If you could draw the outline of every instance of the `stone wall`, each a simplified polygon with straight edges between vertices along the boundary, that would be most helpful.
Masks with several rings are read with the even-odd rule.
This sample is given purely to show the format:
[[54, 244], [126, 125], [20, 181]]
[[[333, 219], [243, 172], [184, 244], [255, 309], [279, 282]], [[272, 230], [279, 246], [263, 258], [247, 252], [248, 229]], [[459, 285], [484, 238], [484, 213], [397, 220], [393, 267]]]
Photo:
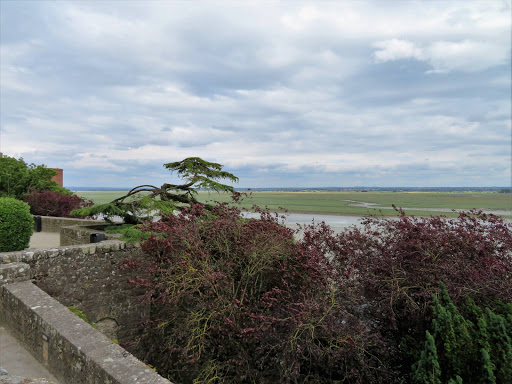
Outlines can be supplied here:
[[79, 225], [100, 225], [105, 224], [105, 221], [97, 220], [82, 219], [68, 218], [59, 217], [41, 216], [42, 226], [42, 232], [60, 232], [60, 228], [64, 226]]
[[90, 243], [90, 236], [92, 233], [99, 232], [104, 234], [106, 240], [112, 240], [120, 238], [121, 234], [112, 234], [104, 233], [103, 228], [108, 225], [104, 221], [98, 220], [80, 219], [44, 216], [39, 216], [41, 219], [41, 232], [45, 232], [60, 233], [60, 246], [64, 246], [84, 244]]
[[19, 281], [30, 280], [30, 267], [27, 263], [13, 262], [8, 264], [0, 264], [0, 287], [8, 283]]
[[[49, 249], [42, 249], [16, 252], [0, 253], [0, 264], [15, 262], [30, 264], [30, 277], [36, 285], [65, 306], [75, 306], [85, 313], [89, 321], [109, 326], [112, 337], [123, 343], [130, 341], [137, 337], [140, 326], [149, 313], [149, 306], [142, 303], [139, 297], [143, 292], [127, 282], [128, 278], [134, 277], [132, 273], [120, 268], [124, 259], [134, 257], [143, 258], [143, 254], [139, 246], [116, 240], [110, 240], [99, 243]], [[131, 350], [129, 344], [127, 348]]]
[[100, 225], [77, 225], [65, 226], [60, 228], [60, 246], [66, 246], [84, 244], [90, 243], [90, 237], [92, 233], [103, 233], [107, 240], [114, 240], [119, 238], [123, 235], [119, 234], [114, 234], [104, 233], [100, 229], [106, 225], [103, 221]]
[[[149, 315], [149, 305], [139, 300], [143, 291], [126, 281], [135, 277], [134, 273], [121, 268], [124, 258], [138, 258], [143, 261], [144, 256], [140, 246], [117, 240], [111, 240], [90, 244], [89, 240], [91, 232], [98, 232], [105, 223], [101, 221], [47, 217], [42, 217], [42, 232], [60, 232], [65, 242], [85, 244], [46, 249], [32, 249], [23, 251], [0, 253], [0, 322], [7, 326], [19, 341], [63, 383], [76, 384], [121, 384], [136, 383], [167, 384], [171, 383], [148, 368], [128, 352], [134, 344], [127, 344], [124, 349], [111, 340], [115, 339], [122, 345], [136, 339], [143, 323]], [[93, 328], [68, 309], [72, 305], [82, 311], [91, 323], [95, 323], [108, 337]], [[137, 270], [136, 276], [144, 277], [143, 267]], [[106, 235], [113, 238], [119, 235]]]
[[[0, 321], [7, 326], [18, 340], [60, 381], [67, 384], [126, 384], [130, 383], [171, 384], [168, 380], [161, 377], [118, 345], [96, 330], [50, 296], [28, 281], [14, 282], [0, 286]], [[17, 263], [11, 276], [15, 275], [21, 265]], [[27, 276], [19, 276], [22, 281]], [[30, 267], [26, 265], [25, 271]]]

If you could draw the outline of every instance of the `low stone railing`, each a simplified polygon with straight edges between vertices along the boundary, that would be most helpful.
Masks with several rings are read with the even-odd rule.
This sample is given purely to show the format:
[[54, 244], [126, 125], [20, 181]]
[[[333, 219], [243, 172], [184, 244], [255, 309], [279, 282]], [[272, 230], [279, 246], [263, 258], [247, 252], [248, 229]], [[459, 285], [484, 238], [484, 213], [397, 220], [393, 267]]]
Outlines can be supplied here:
[[85, 219], [69, 218], [60, 217], [42, 216], [35, 216], [36, 218], [40, 217], [41, 222], [41, 226], [40, 231], [45, 232], [52, 232], [56, 233], [60, 232], [60, 228], [64, 226], [81, 225], [101, 225], [106, 223], [104, 221], [96, 220]]
[[[73, 305], [80, 309], [91, 322], [98, 323], [98, 328], [103, 323], [116, 324], [115, 334], [109, 335], [120, 342], [133, 340], [142, 323], [149, 313], [149, 306], [139, 299], [141, 291], [126, 281], [135, 275], [121, 268], [124, 258], [144, 258], [140, 246], [110, 239], [99, 243], [0, 253], [0, 320], [32, 355], [45, 366], [63, 384], [117, 384], [140, 383], [169, 384], [170, 382], [148, 368], [127, 351], [70, 311], [67, 307]], [[136, 275], [144, 273], [142, 268]]]
[[69, 384], [126, 384], [131, 383], [166, 384], [170, 383], [111, 340], [78, 317], [68, 309], [29, 281], [30, 269], [29, 264], [16, 262], [8, 264], [0, 265], [0, 280], [4, 281], [0, 288], [0, 322], [9, 328], [18, 341], [62, 383]]
[[37, 232], [41, 232], [60, 233], [60, 246], [65, 246], [91, 243], [91, 234], [100, 233], [105, 240], [111, 240], [118, 239], [122, 235], [104, 233], [103, 228], [107, 225], [105, 221], [84, 219], [67, 218], [46, 216], [34, 216], [35, 221], [34, 230]]

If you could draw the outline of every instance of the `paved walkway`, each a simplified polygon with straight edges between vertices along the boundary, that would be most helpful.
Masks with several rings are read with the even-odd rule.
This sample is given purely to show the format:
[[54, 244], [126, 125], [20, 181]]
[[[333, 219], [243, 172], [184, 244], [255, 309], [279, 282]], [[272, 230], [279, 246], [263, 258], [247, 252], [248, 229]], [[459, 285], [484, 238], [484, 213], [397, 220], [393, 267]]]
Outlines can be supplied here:
[[60, 233], [48, 232], [34, 232], [30, 240], [30, 248], [52, 248], [60, 246]]
[[0, 324], [0, 384], [32, 383], [35, 384], [52, 383], [59, 384], [55, 377], [25, 349], [21, 345], [16, 338], [12, 336], [7, 328]]

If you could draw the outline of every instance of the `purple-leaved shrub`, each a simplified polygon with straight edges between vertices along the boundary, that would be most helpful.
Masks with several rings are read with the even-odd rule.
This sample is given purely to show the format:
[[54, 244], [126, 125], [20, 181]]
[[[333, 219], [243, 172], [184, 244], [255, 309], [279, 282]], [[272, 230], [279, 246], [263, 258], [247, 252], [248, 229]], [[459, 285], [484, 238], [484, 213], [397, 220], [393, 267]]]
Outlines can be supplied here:
[[[131, 281], [146, 288], [146, 299], [152, 303], [152, 316], [139, 343], [140, 357], [157, 368], [159, 373], [179, 383], [247, 383], [295, 383], [299, 382], [330, 383], [342, 380], [355, 383], [380, 382], [386, 373], [374, 353], [381, 345], [378, 335], [371, 335], [368, 327], [336, 302], [340, 294], [332, 283], [333, 270], [329, 261], [320, 250], [294, 239], [294, 232], [279, 223], [279, 218], [266, 211], [261, 212], [261, 220], [241, 218], [239, 209], [220, 204], [208, 212], [198, 205], [175, 216], [164, 216], [161, 222], [146, 224], [143, 230], [153, 232], [150, 238], [142, 243], [143, 250], [152, 261], [151, 278]], [[136, 267], [138, 263], [126, 259], [126, 267]]]
[[34, 215], [62, 217], [71, 217], [70, 213], [72, 210], [93, 205], [92, 201], [84, 199], [76, 195], [71, 195], [50, 191], [44, 191], [40, 192], [36, 191], [32, 191], [32, 192], [24, 196], [23, 200], [30, 205], [30, 212]]
[[277, 215], [261, 210], [261, 220], [241, 217], [239, 209], [220, 204], [208, 211], [198, 204], [173, 216], [164, 216], [160, 222], [148, 223], [141, 229], [153, 234], [141, 244], [147, 258], [143, 261], [125, 259], [125, 268], [139, 268], [148, 262], [152, 265], [144, 270], [150, 277], [132, 279], [133, 283], [146, 289], [145, 299], [151, 303], [151, 319], [144, 325], [137, 354], [162, 374], [179, 383], [335, 383], [388, 383], [411, 382], [411, 366], [418, 360], [426, 333], [432, 322], [432, 297], [439, 292], [439, 282], [443, 281], [454, 305], [460, 305], [468, 296], [479, 305], [491, 307], [497, 298], [506, 303], [512, 302], [512, 228], [498, 217], [477, 212], [462, 213], [455, 220], [442, 217], [420, 218], [407, 217], [402, 211], [399, 219], [367, 218], [361, 227], [353, 227], [337, 235], [326, 225], [306, 226], [300, 239], [294, 238], [295, 232], [283, 226]]
[[339, 287], [338, 303], [352, 308], [351, 312], [356, 315], [386, 342], [389, 354], [380, 357], [393, 372], [393, 376], [409, 382], [408, 375], [412, 364], [417, 357], [418, 340], [422, 340], [432, 321], [433, 294], [439, 294], [439, 283], [443, 282], [455, 305], [462, 305], [468, 297], [474, 300], [477, 305], [492, 308], [497, 300], [512, 304], [512, 224], [507, 224], [499, 217], [475, 211], [460, 214], [457, 218], [436, 217], [422, 218], [408, 217], [401, 210], [399, 219], [388, 219], [372, 217], [365, 220], [362, 227], [354, 227], [335, 236], [325, 224], [315, 227], [308, 227], [305, 232], [304, 243], [330, 257], [336, 272], [333, 284]]

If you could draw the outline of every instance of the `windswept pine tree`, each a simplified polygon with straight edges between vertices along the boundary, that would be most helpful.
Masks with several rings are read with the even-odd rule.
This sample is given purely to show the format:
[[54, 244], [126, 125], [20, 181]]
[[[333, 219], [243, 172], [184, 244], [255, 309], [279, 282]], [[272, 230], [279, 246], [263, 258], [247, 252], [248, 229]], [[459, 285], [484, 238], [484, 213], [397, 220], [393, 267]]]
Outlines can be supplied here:
[[[198, 157], [191, 157], [177, 162], [165, 163], [164, 167], [184, 179], [186, 183], [180, 184], [174, 184], [166, 183], [159, 187], [147, 184], [134, 187], [125, 195], [105, 204], [96, 205], [75, 210], [70, 213], [75, 216], [87, 217], [101, 214], [105, 220], [111, 222], [112, 217], [119, 216], [128, 224], [140, 224], [155, 212], [168, 215], [177, 210], [199, 203], [195, 196], [199, 190], [234, 193], [234, 187], [217, 182], [223, 179], [238, 183], [238, 178], [232, 174], [222, 170], [223, 166], [217, 163], [208, 162]], [[206, 208], [210, 209], [211, 205], [205, 204]]]

